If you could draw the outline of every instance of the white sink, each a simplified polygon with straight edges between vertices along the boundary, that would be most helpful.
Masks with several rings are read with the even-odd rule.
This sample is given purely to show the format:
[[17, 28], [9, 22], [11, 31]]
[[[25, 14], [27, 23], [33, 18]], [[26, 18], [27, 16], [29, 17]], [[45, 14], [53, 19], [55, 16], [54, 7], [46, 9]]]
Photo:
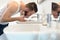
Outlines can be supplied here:
[[14, 23], [10, 23], [8, 27], [4, 29], [6, 30], [3, 31], [8, 32], [22, 32], [29, 31], [27, 32], [32, 31], [30, 32], [35, 31], [36, 31], [36, 32], [40, 30], [40, 28], [41, 24], [34, 22], [36, 23], [29, 22], [31, 23], [26, 22], [28, 23], [24, 22], [19, 23], [21, 22], [17, 23], [16, 22]]
[[5, 28], [4, 32], [5, 32], [8, 39], [9, 40], [48, 40], [48, 39], [52, 40], [53, 39], [60, 40], [60, 29], [55, 29], [51, 27], [52, 28], [48, 28], [44, 26], [40, 26], [42, 25], [40, 23], [36, 23], [35, 21], [35, 23], [29, 22], [21, 22], [15, 23], [17, 22], [13, 23], [10, 23], [8, 27], [6, 28]]
[[9, 40], [37, 40], [38, 38], [37, 37], [40, 30], [40, 28], [41, 24], [34, 22], [36, 23], [30, 23], [22, 22], [24, 23], [19, 23], [13, 22], [15, 23], [10, 23], [9, 26], [4, 29], [4, 33], [5, 32], [8, 39]]
[[8, 39], [9, 40], [37, 40], [39, 38], [37, 36], [39, 35], [37, 33], [29, 32], [16, 32], [18, 33], [12, 32], [14, 33], [6, 33], [6, 35]]

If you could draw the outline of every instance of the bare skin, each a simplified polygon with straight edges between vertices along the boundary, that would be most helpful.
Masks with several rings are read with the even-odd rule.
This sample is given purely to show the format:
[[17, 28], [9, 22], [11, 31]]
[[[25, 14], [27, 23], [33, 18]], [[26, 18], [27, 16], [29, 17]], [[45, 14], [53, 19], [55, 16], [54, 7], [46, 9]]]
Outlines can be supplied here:
[[[16, 12], [18, 8], [18, 4], [16, 2], [12, 2], [8, 4], [8, 8], [6, 9], [2, 18], [2, 22], [7, 22], [18, 21], [23, 21], [21, 22], [25, 21], [24, 18], [25, 17], [19, 17], [11, 18], [11, 15], [15, 13]], [[21, 2], [21, 4], [22, 4], [22, 3]], [[21, 5], [21, 7], [22, 7], [22, 6]]]
[[58, 12], [56, 11], [52, 11], [52, 14], [54, 18], [58, 18]]
[[56, 11], [52, 11], [52, 13], [54, 17], [54, 18], [58, 18], [58, 12], [60, 12], [60, 4]]

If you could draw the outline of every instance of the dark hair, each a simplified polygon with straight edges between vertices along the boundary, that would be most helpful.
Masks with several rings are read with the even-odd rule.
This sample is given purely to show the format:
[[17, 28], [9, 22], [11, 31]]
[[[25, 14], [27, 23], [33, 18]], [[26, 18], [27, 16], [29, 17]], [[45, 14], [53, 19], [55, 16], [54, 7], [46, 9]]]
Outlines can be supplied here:
[[[56, 3], [52, 2], [52, 9], [53, 11], [57, 11], [57, 10], [59, 7], [60, 6]], [[60, 13], [60, 12], [58, 12], [58, 17]]]
[[27, 4], [26, 3], [26, 8], [27, 6], [30, 10], [34, 10], [36, 13], [38, 10], [37, 6], [35, 2], [31, 2]]
[[58, 13], [58, 17], [60, 14], [60, 10]]
[[52, 2], [52, 9], [53, 11], [57, 11], [57, 10], [59, 6], [57, 3]]

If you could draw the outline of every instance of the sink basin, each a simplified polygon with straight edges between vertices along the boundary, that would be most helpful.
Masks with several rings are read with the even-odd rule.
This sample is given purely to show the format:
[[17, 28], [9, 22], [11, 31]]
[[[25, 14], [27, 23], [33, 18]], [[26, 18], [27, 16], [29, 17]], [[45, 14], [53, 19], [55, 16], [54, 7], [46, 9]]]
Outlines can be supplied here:
[[32, 24], [33, 23], [30, 23], [26, 22], [28, 23], [24, 22], [18, 23], [14, 22], [14, 23], [11, 22], [8, 27], [6, 27], [4, 31], [7, 32], [22, 32], [29, 31], [27, 32], [32, 31], [30, 32], [35, 31], [36, 31], [36, 32], [40, 30], [40, 28], [41, 24], [37, 23], [36, 22]]
[[37, 40], [38, 32], [39, 34], [41, 24], [37, 23], [36, 22], [32, 24], [33, 23], [28, 23], [24, 22], [22, 23], [18, 23], [14, 22], [14, 23], [11, 22], [8, 27], [5, 28], [4, 31], [8, 39], [9, 40]]
[[60, 30], [58, 29], [47, 28], [44, 26], [42, 27], [40, 23], [33, 22], [35, 23], [29, 22], [31, 23], [27, 22], [17, 22], [19, 23], [13, 22], [15, 23], [10, 23], [9, 26], [4, 29], [4, 31], [8, 39], [9, 40], [48, 40], [48, 39], [52, 40], [53, 39], [60, 40]]
[[19, 32], [15, 33], [6, 33], [6, 37], [7, 35], [8, 40], [37, 40], [38, 33], [37, 35], [37, 33], [29, 32]]

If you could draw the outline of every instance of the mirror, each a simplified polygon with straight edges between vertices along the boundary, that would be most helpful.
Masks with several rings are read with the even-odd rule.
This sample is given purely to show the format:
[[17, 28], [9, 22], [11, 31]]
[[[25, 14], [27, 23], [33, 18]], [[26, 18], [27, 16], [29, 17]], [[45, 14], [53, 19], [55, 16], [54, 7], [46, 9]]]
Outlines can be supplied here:
[[37, 0], [37, 3], [40, 4], [46, 0]]

